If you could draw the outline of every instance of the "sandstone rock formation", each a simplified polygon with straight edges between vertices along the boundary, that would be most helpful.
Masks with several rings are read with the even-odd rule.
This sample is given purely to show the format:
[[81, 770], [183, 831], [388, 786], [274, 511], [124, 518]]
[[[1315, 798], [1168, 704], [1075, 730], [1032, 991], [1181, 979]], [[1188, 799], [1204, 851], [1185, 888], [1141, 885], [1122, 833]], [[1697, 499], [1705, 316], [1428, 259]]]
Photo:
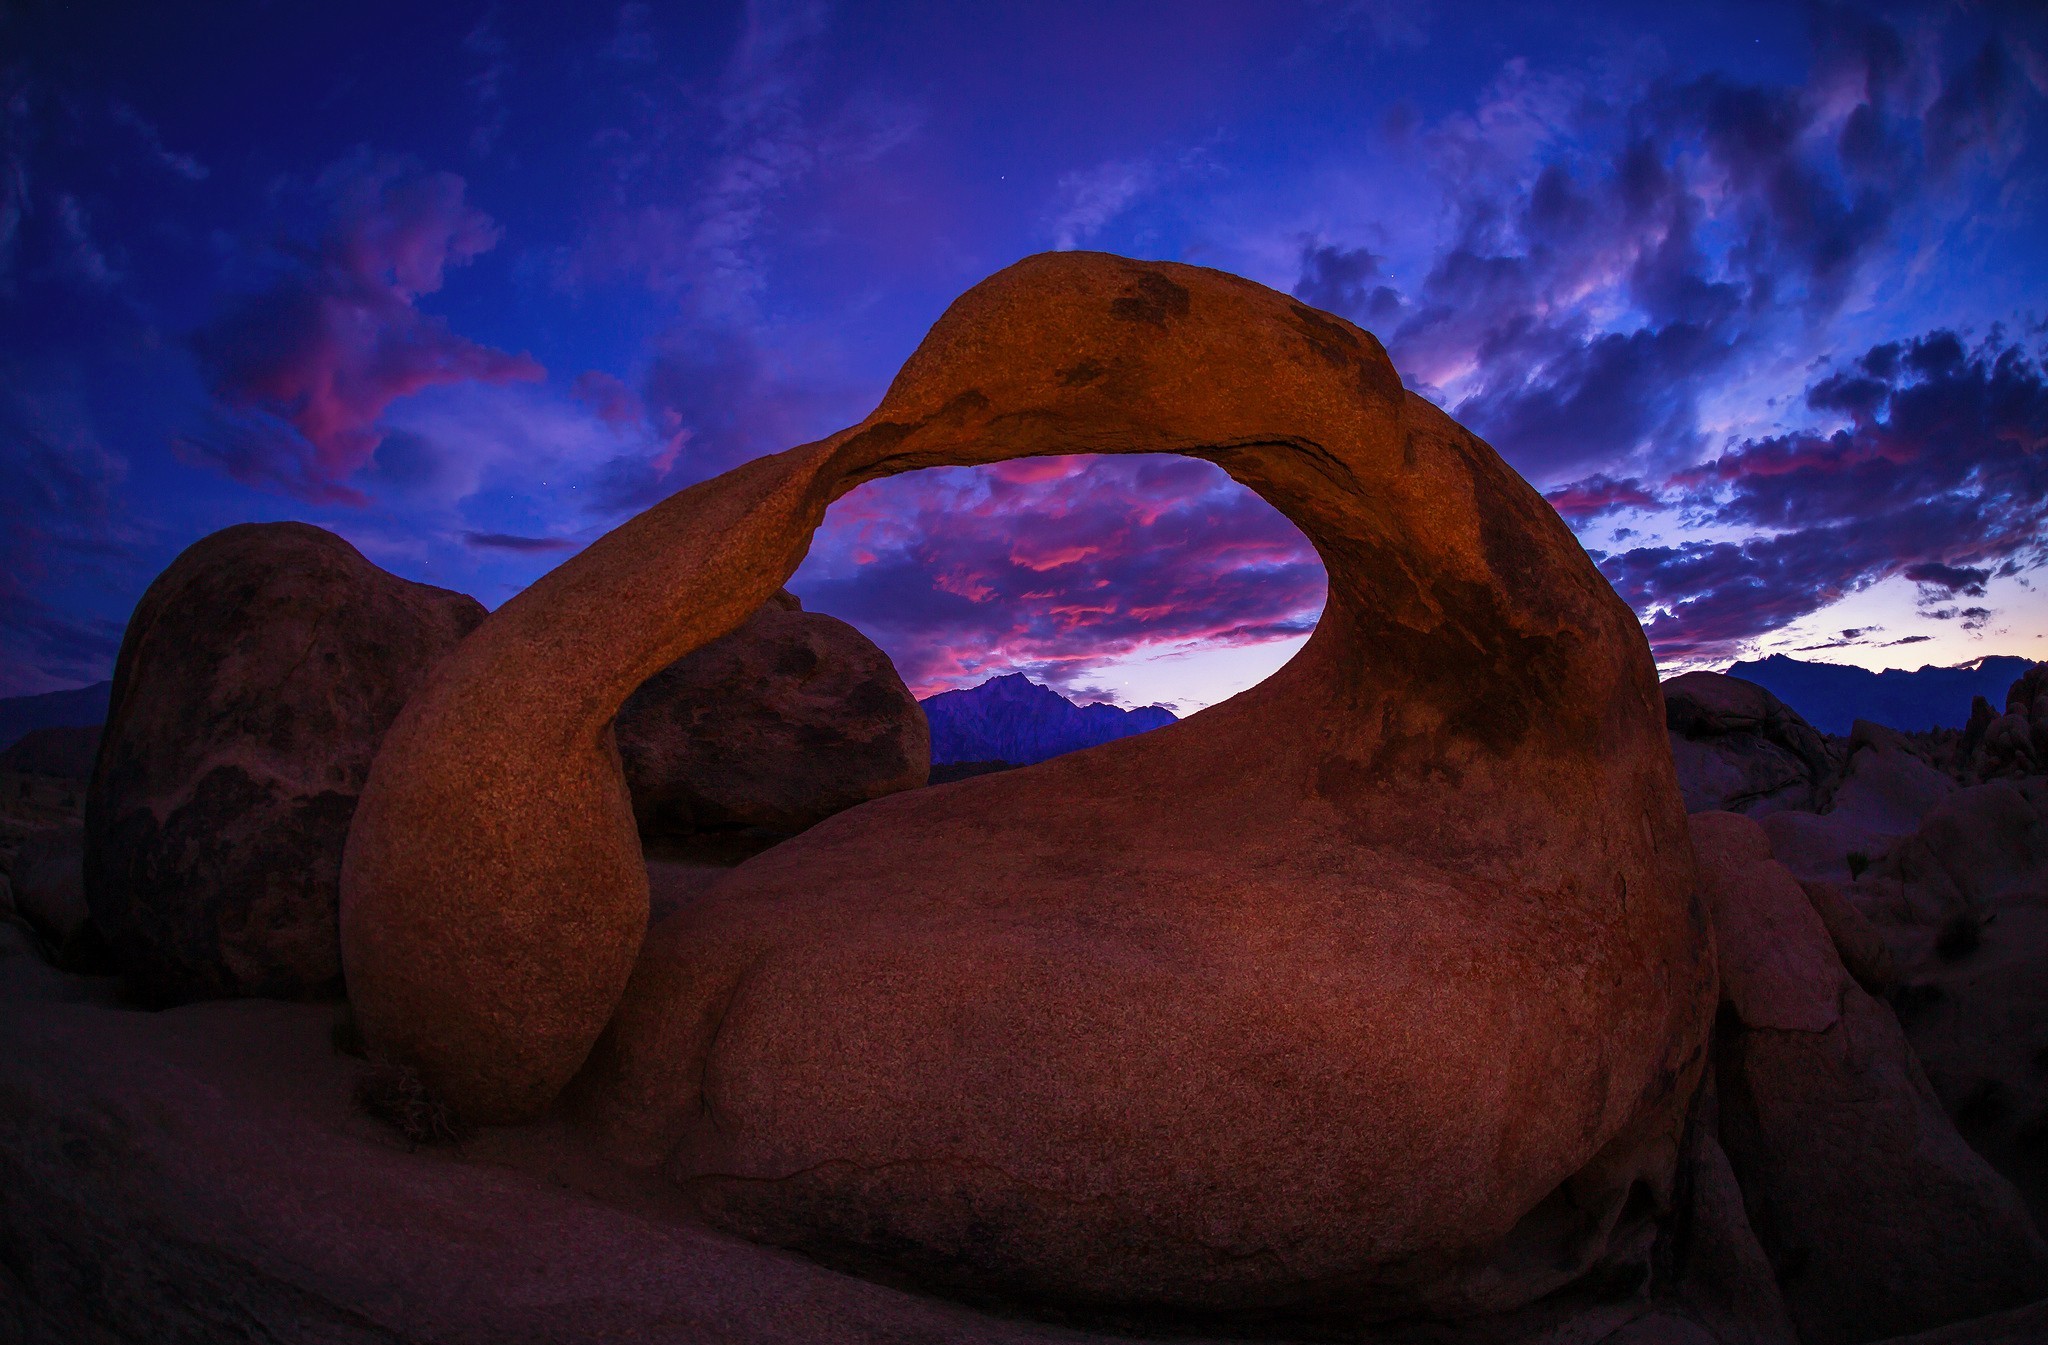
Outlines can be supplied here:
[[1703, 671], [1676, 676], [1662, 685], [1671, 748], [1687, 812], [1722, 810], [1758, 815], [1789, 809], [1815, 811], [1827, 804], [1842, 765], [1824, 737], [1768, 690], [1742, 679]]
[[780, 592], [736, 630], [659, 671], [628, 698], [615, 721], [616, 738], [640, 833], [647, 838], [757, 837], [753, 849], [803, 830], [825, 817], [881, 795], [924, 785], [930, 759], [927, 722], [887, 656], [851, 626], [827, 615], [803, 612], [795, 597]]
[[1702, 813], [1690, 818], [1701, 879], [1719, 947], [1725, 1015], [1716, 1046], [1721, 1138], [1742, 1186], [1747, 1210], [1806, 1345], [1853, 1345], [2002, 1311], [2048, 1296], [2048, 1250], [2018, 1194], [1953, 1130], [1890, 1009], [1860, 989], [1844, 969], [1822, 920], [1790, 872], [1773, 860], [1764, 830], [1754, 820], [1729, 813]]
[[111, 709], [86, 807], [86, 897], [119, 965], [139, 994], [169, 1002], [230, 995], [320, 996], [340, 991], [341, 969], [336, 917], [341, 852], [355, 801], [382, 734], [425, 675], [484, 615], [473, 598], [392, 577], [331, 533], [300, 523], [234, 526], [193, 543], [149, 588], [129, 622], [116, 666]]
[[[1121, 1318], [1206, 1312], [1217, 1320], [1454, 1318], [1516, 1309], [1596, 1271], [1642, 1266], [1702, 1060], [1715, 984], [1653, 668], [1640, 628], [1548, 506], [1483, 444], [1402, 385], [1371, 335], [1259, 286], [1211, 271], [1070, 252], [1025, 260], [950, 307], [866, 422], [683, 491], [597, 542], [506, 604], [430, 675], [386, 737], [357, 810], [344, 867], [342, 929], [352, 1003], [373, 1051], [416, 1067], [456, 1106], [482, 1122], [536, 1115], [580, 1071], [576, 1104], [619, 1151], [668, 1172], [702, 1211], [749, 1236], [956, 1293]], [[830, 501], [864, 481], [916, 468], [1061, 452], [1179, 452], [1213, 460], [1295, 520], [1329, 562], [1330, 602], [1315, 635], [1289, 666], [1255, 689], [1182, 723], [1035, 766], [888, 797], [838, 815], [733, 871], [643, 938], [649, 899], [630, 803], [606, 729], [621, 702], [656, 670], [740, 626], [795, 569]]]

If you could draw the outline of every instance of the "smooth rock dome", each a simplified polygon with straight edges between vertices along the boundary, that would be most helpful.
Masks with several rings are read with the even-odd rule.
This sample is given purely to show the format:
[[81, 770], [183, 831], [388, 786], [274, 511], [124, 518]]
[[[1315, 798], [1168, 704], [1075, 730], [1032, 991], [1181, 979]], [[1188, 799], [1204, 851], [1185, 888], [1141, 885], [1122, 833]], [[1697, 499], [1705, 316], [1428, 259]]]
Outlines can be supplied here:
[[[344, 868], [342, 926], [350, 996], [373, 1049], [416, 1066], [456, 1107], [485, 1122], [536, 1116], [564, 1092], [620, 1153], [662, 1168], [726, 1227], [868, 1273], [989, 1301], [1116, 1318], [1455, 1319], [1519, 1307], [1600, 1269], [1639, 1267], [1664, 1203], [1715, 1000], [1715, 973], [1651, 658], [1638, 625], [1552, 510], [1491, 449], [1402, 385], [1375, 338], [1248, 280], [1185, 266], [1068, 252], [1020, 261], [955, 301], [861, 424], [687, 489], [611, 533], [507, 603], [436, 669], [386, 737], [357, 810]], [[908, 470], [1047, 454], [1177, 452], [1213, 461], [1295, 521], [1328, 566], [1329, 606], [1302, 653], [1261, 686], [1177, 724], [1029, 768], [891, 796], [842, 813], [740, 867], [648, 935], [646, 882], [609, 723], [650, 673], [737, 626], [793, 573], [831, 501], [864, 481]]]

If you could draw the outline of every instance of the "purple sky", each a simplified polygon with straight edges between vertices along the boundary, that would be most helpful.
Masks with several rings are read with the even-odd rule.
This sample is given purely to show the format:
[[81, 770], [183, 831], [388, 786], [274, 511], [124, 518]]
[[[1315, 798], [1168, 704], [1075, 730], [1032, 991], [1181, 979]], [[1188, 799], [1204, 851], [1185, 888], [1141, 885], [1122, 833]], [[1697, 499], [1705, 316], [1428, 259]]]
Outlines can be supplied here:
[[[238, 521], [300, 518], [337, 530], [390, 570], [499, 602], [578, 547], [675, 488], [861, 419], [944, 304], [981, 277], [1030, 252], [1079, 246], [1225, 268], [1347, 315], [1382, 336], [1407, 382], [1482, 434], [1549, 496], [1639, 614], [1667, 670], [1775, 651], [1882, 667], [2048, 652], [2048, 136], [2048, 18], [2040, 5], [1260, 3], [1064, 4], [372, 5], [47, 6], [0, 15], [0, 695], [50, 690], [106, 677], [126, 618], [147, 582], [197, 536]], [[1315, 624], [1323, 574], [1298, 532], [1207, 464], [1176, 459], [1072, 459], [918, 474], [864, 487], [837, 505], [793, 588], [878, 639], [921, 694], [1019, 669], [1075, 693], [1196, 709], [1270, 672]]]

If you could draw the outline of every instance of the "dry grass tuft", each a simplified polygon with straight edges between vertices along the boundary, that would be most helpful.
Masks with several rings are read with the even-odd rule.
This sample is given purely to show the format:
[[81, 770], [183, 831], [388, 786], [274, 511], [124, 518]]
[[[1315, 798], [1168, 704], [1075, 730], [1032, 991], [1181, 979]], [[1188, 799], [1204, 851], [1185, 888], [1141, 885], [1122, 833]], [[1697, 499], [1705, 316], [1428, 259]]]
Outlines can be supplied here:
[[410, 1147], [460, 1145], [474, 1132], [412, 1067], [378, 1063], [356, 1084], [355, 1101], [366, 1113], [391, 1126], [403, 1136]]

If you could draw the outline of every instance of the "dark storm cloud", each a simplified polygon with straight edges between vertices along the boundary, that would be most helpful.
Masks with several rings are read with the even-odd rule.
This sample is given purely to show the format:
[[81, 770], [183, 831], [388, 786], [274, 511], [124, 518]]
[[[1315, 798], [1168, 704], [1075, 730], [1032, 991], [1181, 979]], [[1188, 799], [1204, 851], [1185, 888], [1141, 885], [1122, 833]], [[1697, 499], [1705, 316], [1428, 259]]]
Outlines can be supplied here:
[[[1408, 297], [1397, 293], [1373, 253], [1316, 241], [1304, 247], [1296, 294], [1360, 319], [1400, 316], [1388, 339], [1398, 367], [1426, 391], [1452, 394], [1452, 409], [1538, 482], [1635, 463], [1671, 463], [1699, 452], [1698, 400], [1743, 358], [1768, 346], [1789, 314], [1809, 323], [1834, 313], [1906, 203], [1920, 199], [1967, 150], [2013, 142], [2026, 92], [2023, 78], [1994, 44], [1945, 73], [1939, 97], [1927, 106], [1901, 33], [1881, 20], [1824, 5], [1813, 10], [1814, 72], [1805, 86], [1758, 85], [1717, 74], [1644, 86], [1622, 101], [1581, 91], [1570, 97], [1516, 70], [1477, 120], [1455, 118], [1434, 132], [1437, 161], [1451, 166], [1459, 224]], [[1515, 120], [1543, 127], [1534, 164], [1504, 177], [1490, 141]]]
[[1388, 282], [1382, 268], [1385, 259], [1364, 248], [1344, 249], [1310, 239], [1303, 244], [1299, 279], [1293, 290], [1295, 296], [1316, 307], [1348, 317], [1361, 326], [1374, 330], [1397, 316], [1402, 308], [1401, 296]]
[[462, 536], [465, 543], [474, 548], [525, 553], [543, 553], [572, 549], [578, 544], [566, 538], [525, 536], [512, 534], [465, 531]]
[[277, 489], [309, 501], [360, 501], [347, 479], [370, 460], [386, 432], [377, 422], [393, 400], [438, 384], [535, 380], [544, 373], [533, 359], [482, 346], [453, 333], [442, 319], [419, 310], [418, 299], [441, 288], [447, 267], [464, 264], [496, 244], [500, 233], [488, 216], [464, 203], [464, 180], [449, 173], [420, 174], [398, 164], [353, 164], [331, 170], [321, 185], [335, 203], [332, 224], [316, 246], [288, 250], [273, 286], [233, 304], [191, 340], [217, 404], [207, 426], [182, 436], [177, 447], [188, 460], [207, 463], [246, 483]]
[[1926, 562], [1905, 567], [1903, 574], [1905, 578], [1915, 583], [1969, 596], [1983, 596], [1991, 573], [1986, 569], [1945, 565], [1938, 562]]
[[1663, 502], [1635, 478], [1616, 479], [1597, 474], [1549, 491], [1544, 498], [1569, 522], [1578, 525], [1608, 514], [1625, 510], [1655, 510], [1663, 507]]
[[[1941, 595], [1981, 596], [1991, 576], [2048, 562], [2048, 382], [2038, 361], [1997, 335], [1971, 350], [1953, 332], [1937, 331], [1912, 340], [1873, 346], [1848, 370], [1820, 379], [1808, 392], [1812, 406], [1849, 414], [1851, 426], [1830, 434], [1802, 433], [1751, 440], [1672, 479], [1669, 486], [1689, 493], [1690, 505], [1714, 522], [1774, 530], [1747, 541], [1639, 548], [1604, 560], [1602, 569], [1641, 614], [1660, 656], [1682, 658], [1717, 655], [1880, 580], [1899, 575]], [[1993, 615], [1988, 609], [1949, 607], [1924, 613], [1979, 629]]]

